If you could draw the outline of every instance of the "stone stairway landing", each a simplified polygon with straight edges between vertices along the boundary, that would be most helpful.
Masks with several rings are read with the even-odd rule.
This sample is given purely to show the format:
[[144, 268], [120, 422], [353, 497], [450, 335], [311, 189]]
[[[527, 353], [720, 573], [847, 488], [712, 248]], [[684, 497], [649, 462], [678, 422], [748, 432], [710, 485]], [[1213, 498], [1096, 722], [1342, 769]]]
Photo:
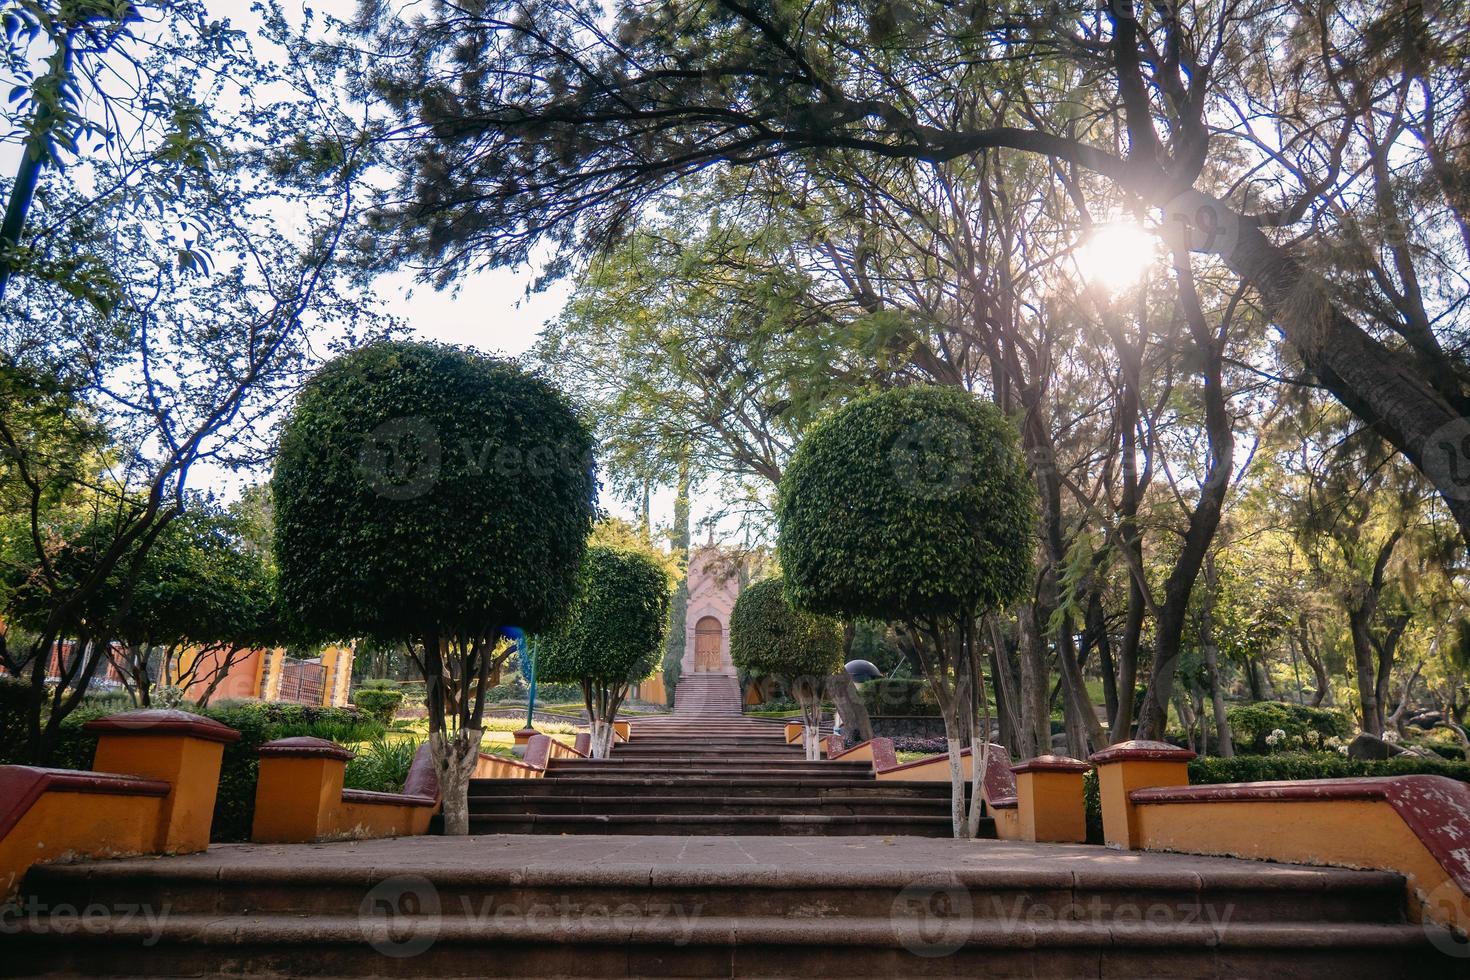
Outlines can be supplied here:
[[[949, 783], [877, 782], [870, 763], [806, 759], [801, 746], [786, 744], [783, 723], [742, 716], [736, 679], [718, 674], [693, 674], [680, 680], [672, 715], [633, 719], [631, 741], [615, 746], [608, 760], [558, 759], [550, 762], [543, 780], [479, 779], [470, 786], [471, 829], [475, 833], [826, 836], [950, 836]], [[982, 836], [994, 836], [993, 820], [982, 821]]]

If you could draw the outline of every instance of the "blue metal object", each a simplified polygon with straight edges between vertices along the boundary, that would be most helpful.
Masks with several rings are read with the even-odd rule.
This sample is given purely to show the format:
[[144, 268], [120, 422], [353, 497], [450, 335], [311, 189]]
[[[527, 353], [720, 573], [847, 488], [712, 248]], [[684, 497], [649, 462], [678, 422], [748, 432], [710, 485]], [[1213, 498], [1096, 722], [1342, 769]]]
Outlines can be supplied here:
[[[537, 688], [535, 647], [519, 627], [504, 627], [501, 632], [515, 642], [522, 671], [527, 673], [528, 687], [528, 703], [525, 727], [532, 729]], [[529, 668], [526, 664], [529, 655]]]

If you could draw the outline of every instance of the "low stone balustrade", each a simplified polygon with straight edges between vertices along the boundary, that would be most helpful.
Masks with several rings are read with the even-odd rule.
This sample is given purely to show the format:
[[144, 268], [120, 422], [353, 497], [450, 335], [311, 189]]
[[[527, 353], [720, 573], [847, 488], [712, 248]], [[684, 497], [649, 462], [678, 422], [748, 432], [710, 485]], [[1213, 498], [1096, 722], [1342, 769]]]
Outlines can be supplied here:
[[1135, 850], [1157, 850], [1397, 872], [1406, 880], [1411, 915], [1450, 927], [1463, 935], [1470, 931], [1470, 786], [1444, 777], [1424, 775], [1266, 782], [1189, 786], [1187, 764], [1194, 753], [1161, 743], [1134, 741], [1114, 745], [1090, 757], [1098, 767], [1104, 834], [1110, 847]]
[[345, 767], [355, 754], [331, 741], [310, 737], [291, 737], [267, 743], [259, 748], [260, 763], [251, 840], [257, 842], [279, 843], [417, 835], [426, 833], [436, 801], [433, 796], [383, 793], [344, 789]]
[[139, 710], [96, 719], [83, 727], [98, 736], [93, 772], [0, 765], [0, 899], [13, 892], [30, 865], [58, 859], [204, 851], [208, 845], [224, 745], [237, 741], [240, 733], [213, 720], [176, 710]]

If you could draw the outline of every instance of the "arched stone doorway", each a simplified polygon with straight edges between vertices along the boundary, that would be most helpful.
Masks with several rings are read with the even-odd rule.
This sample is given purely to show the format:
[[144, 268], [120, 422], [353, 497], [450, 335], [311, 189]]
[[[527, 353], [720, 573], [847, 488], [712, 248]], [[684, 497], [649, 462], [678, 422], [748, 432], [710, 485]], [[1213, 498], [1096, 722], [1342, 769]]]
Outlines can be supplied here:
[[722, 668], [722, 651], [723, 627], [720, 621], [712, 616], [704, 616], [697, 621], [695, 631], [695, 671], [716, 671]]

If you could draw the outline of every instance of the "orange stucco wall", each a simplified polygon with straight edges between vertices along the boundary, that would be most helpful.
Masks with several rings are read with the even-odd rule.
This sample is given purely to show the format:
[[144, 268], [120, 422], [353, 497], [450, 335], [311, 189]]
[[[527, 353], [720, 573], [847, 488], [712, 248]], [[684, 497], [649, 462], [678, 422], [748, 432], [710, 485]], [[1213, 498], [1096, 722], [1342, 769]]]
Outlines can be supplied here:
[[106, 857], [142, 854], [153, 852], [164, 800], [158, 797], [48, 791], [40, 797], [0, 841], [0, 900], [10, 894], [30, 865], [72, 856]]
[[1444, 869], [1388, 802], [1357, 800], [1328, 800], [1320, 801], [1267, 801], [1139, 804], [1133, 808], [1142, 848], [1148, 849], [1393, 871], [1405, 875], [1416, 915], [1464, 930], [1470, 928], [1470, 898], [1456, 886]]
[[1082, 843], [1086, 841], [1086, 821], [1083, 777], [1081, 773], [1039, 772], [1019, 772], [1017, 776], [1017, 831], [1020, 839], [1029, 841]]
[[293, 842], [356, 839], [424, 834], [427, 830], [434, 808], [382, 802], [357, 802], [343, 799], [344, 760], [332, 758], [262, 757], [260, 765], [251, 838], [255, 842]]
[[148, 735], [137, 737], [105, 735], [98, 738], [93, 771], [124, 774], [168, 781], [172, 787], [162, 806], [155, 849], [166, 854], [204, 850], [208, 846], [218, 784], [223, 748], [222, 744], [181, 735]]

